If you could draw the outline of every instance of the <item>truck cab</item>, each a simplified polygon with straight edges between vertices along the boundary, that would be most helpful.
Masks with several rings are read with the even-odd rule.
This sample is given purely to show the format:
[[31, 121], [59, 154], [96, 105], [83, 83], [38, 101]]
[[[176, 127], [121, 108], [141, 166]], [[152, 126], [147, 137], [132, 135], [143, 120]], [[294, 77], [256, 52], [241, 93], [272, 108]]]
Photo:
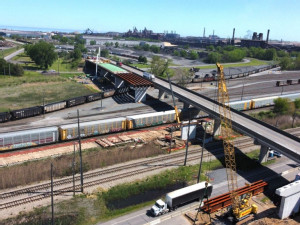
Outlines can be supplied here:
[[157, 200], [153, 206], [151, 208], [151, 212], [154, 216], [158, 216], [163, 214], [169, 211], [169, 210], [166, 203], [160, 199], [158, 200]]

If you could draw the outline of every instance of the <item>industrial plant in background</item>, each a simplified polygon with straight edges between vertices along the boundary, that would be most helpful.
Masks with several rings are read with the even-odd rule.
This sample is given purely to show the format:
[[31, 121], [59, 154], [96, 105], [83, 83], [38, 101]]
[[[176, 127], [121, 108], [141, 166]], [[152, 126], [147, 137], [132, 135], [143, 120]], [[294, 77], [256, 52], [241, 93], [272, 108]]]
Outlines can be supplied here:
[[268, 30], [267, 33], [267, 37], [265, 41], [263, 39], [263, 33], [259, 33], [257, 36], [257, 32], [253, 32], [252, 39], [250, 40], [246, 39], [242, 39], [240, 44], [242, 48], [243, 47], [258, 47], [265, 48], [269, 46], [268, 41], [269, 43], [269, 36], [270, 30]]

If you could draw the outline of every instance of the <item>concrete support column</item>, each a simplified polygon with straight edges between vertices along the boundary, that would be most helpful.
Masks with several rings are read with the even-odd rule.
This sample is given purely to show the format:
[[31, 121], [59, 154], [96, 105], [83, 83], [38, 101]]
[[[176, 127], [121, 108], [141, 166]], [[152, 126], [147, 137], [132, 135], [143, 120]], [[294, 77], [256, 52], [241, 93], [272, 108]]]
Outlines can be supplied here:
[[183, 109], [184, 107], [184, 109], [188, 109], [190, 105], [191, 104], [189, 104], [185, 102], [184, 103]]
[[161, 100], [165, 98], [165, 92], [164, 91], [159, 89], [158, 99]]
[[298, 213], [300, 208], [300, 180], [291, 183], [280, 188], [276, 189], [276, 194], [282, 197], [279, 212], [278, 214], [281, 219], [285, 219], [291, 215]]
[[149, 87], [137, 87], [133, 90], [135, 90], [135, 102], [142, 102], [146, 101], [146, 97], [147, 89], [148, 91]]
[[124, 80], [120, 79], [120, 78], [115, 76], [115, 88], [120, 88], [124, 86]]
[[221, 133], [221, 120], [219, 119], [215, 119], [214, 121], [213, 136], [218, 135], [222, 134]]
[[259, 158], [259, 162], [262, 163], [267, 161], [269, 152], [269, 147], [262, 145], [261, 145]]

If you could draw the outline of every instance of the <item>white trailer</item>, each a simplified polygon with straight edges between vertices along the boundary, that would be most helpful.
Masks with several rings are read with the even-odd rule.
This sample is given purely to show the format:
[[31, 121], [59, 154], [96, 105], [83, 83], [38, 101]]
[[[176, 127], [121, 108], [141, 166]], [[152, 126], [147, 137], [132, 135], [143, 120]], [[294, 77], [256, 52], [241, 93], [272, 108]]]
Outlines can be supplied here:
[[155, 76], [152, 74], [147, 72], [143, 72], [143, 77], [144, 77], [150, 80], [154, 81], [155, 80]]
[[170, 211], [175, 210], [180, 206], [186, 203], [193, 202], [191, 201], [199, 200], [203, 199], [205, 196], [210, 197], [213, 187], [209, 182], [206, 189], [206, 187], [205, 182], [201, 182], [196, 184], [176, 190], [172, 192], [166, 194], [165, 201], [161, 200], [162, 199], [157, 200], [155, 204], [151, 207], [151, 212], [154, 216], [158, 216], [166, 213]]

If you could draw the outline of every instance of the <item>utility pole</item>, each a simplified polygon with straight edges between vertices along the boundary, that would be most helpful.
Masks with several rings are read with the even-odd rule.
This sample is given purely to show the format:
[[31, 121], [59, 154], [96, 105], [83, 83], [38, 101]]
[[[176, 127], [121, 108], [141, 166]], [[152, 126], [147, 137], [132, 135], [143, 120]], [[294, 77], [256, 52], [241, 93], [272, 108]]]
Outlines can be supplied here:
[[73, 159], [72, 166], [73, 180], [73, 196], [75, 196], [75, 152], [76, 142], [74, 142], [74, 150]]
[[187, 138], [186, 147], [185, 158], [184, 162], [184, 166], [186, 166], [188, 151], [189, 138], [190, 134], [190, 117], [189, 115], [188, 129]]
[[201, 156], [199, 168], [197, 180], [197, 183], [201, 182], [200, 181], [201, 170], [202, 168], [203, 154], [205, 146], [206, 132], [207, 126], [207, 122], [206, 122], [204, 130], [203, 142]]
[[11, 77], [10, 68], [10, 63], [8, 63], [9, 67], [9, 74]]
[[51, 162], [51, 207], [52, 215], [51, 222], [52, 220], [52, 225], [54, 225], [54, 207], [53, 192], [53, 165]]
[[81, 184], [81, 191], [83, 194], [83, 178], [82, 163], [82, 157], [81, 142], [80, 128], [79, 117], [79, 110], [77, 110], [78, 124], [78, 138], [79, 146], [80, 162], [80, 168]]

